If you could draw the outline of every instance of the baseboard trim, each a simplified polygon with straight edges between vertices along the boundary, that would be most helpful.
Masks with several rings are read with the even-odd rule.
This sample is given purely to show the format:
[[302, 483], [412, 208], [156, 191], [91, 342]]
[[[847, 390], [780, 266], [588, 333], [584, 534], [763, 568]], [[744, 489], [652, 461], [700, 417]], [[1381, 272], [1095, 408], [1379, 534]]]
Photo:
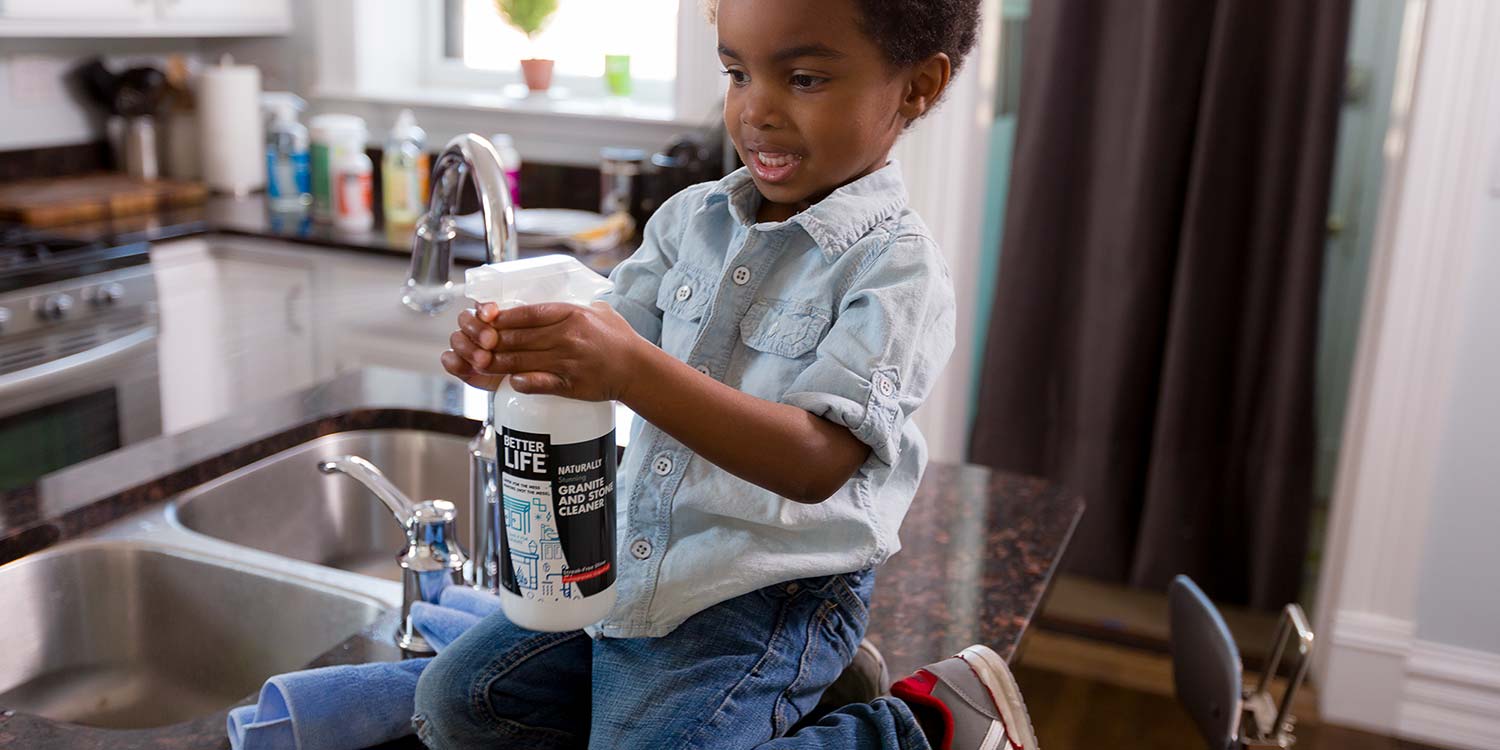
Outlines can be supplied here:
[[1322, 720], [1461, 750], [1493, 750], [1500, 747], [1500, 655], [1417, 639], [1413, 623], [1371, 613], [1343, 612], [1334, 617], [1334, 628], [1323, 648], [1329, 649], [1328, 669], [1319, 686]]
[[1500, 746], [1500, 655], [1442, 644], [1417, 641], [1408, 660], [1408, 671], [1397, 732], [1403, 737], [1470, 750], [1492, 750]]

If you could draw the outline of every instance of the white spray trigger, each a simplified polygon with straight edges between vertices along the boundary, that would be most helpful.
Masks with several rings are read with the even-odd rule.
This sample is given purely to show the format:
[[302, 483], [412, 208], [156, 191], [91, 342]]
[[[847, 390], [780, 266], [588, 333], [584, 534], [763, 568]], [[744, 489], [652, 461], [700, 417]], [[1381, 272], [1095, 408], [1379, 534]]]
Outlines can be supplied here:
[[552, 255], [476, 267], [466, 271], [466, 296], [480, 303], [496, 303], [502, 308], [552, 302], [563, 302], [587, 306], [612, 289], [612, 283], [605, 277], [591, 270], [575, 257], [567, 255]]

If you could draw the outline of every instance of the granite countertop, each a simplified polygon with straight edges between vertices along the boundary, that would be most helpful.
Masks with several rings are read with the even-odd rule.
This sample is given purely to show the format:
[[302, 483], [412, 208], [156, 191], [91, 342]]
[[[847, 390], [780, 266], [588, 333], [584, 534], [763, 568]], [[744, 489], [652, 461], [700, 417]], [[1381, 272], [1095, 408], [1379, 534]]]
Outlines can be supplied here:
[[[42, 230], [48, 234], [92, 241], [102, 239], [117, 244], [164, 241], [206, 234], [218, 234], [290, 241], [295, 243], [409, 258], [411, 254], [412, 227], [376, 225], [372, 230], [351, 232], [337, 229], [330, 223], [313, 221], [307, 212], [286, 213], [271, 210], [263, 193], [244, 197], [214, 195], [199, 205]], [[631, 240], [611, 250], [580, 256], [591, 268], [605, 274], [634, 251], [639, 241]], [[483, 241], [461, 236], [454, 244], [454, 259], [463, 265], [483, 263], [485, 251]], [[558, 250], [536, 251], [524, 249], [522, 255], [541, 254]]]
[[[879, 570], [868, 637], [884, 652], [894, 677], [974, 643], [985, 643], [1010, 659], [1044, 598], [1083, 509], [1083, 500], [1045, 481], [964, 465], [932, 464], [924, 478], [902, 531], [903, 550]], [[463, 389], [456, 381], [374, 368], [347, 374], [322, 385], [266, 403], [203, 427], [146, 441], [47, 476], [29, 491], [0, 496], [0, 563], [12, 561], [164, 501], [189, 488], [319, 436], [356, 429], [401, 428], [468, 436], [479, 426], [464, 413]], [[223, 712], [180, 724], [151, 730], [103, 730], [61, 723], [5, 710], [0, 713], [0, 748], [227, 748]], [[386, 642], [393, 623], [383, 620], [319, 658], [316, 665], [395, 659], [395, 649]]]

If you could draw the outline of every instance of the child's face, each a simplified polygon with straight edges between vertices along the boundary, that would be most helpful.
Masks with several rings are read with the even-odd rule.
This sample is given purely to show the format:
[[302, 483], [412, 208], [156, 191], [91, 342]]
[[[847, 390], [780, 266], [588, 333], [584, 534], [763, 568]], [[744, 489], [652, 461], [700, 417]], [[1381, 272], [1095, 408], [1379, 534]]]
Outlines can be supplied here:
[[717, 19], [720, 56], [730, 78], [723, 119], [741, 159], [749, 166], [756, 184], [769, 206], [763, 205], [761, 219], [783, 219], [850, 182], [883, 167], [894, 143], [910, 118], [910, 77], [889, 64], [878, 46], [862, 30], [855, 0], [720, 0]]

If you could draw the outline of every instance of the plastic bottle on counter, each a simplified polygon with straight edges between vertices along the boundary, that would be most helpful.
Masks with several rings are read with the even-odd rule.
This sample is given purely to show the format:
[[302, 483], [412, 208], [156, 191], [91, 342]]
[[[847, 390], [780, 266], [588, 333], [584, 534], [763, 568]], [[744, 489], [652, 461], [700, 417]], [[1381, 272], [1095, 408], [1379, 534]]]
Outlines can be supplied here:
[[522, 158], [515, 146], [513, 139], [509, 134], [493, 134], [490, 139], [499, 154], [513, 203], [517, 207], [521, 207], [520, 178], [522, 166]]
[[413, 225], [424, 211], [428, 193], [429, 170], [425, 131], [417, 125], [414, 113], [409, 109], [402, 109], [386, 142], [382, 163], [384, 217], [387, 225]]
[[300, 97], [288, 92], [269, 92], [262, 94], [262, 105], [272, 114], [266, 137], [267, 181], [267, 194], [273, 209], [287, 211], [303, 209], [311, 202], [310, 159], [310, 139], [308, 129], [297, 120], [298, 114], [306, 105]]
[[368, 131], [364, 120], [357, 116], [345, 114], [323, 114], [310, 119], [311, 147], [310, 152], [311, 174], [311, 185], [314, 217], [323, 221], [331, 221], [334, 217], [334, 187], [335, 177], [334, 164], [351, 151], [363, 152], [367, 143]]
[[354, 232], [370, 230], [374, 225], [373, 202], [373, 163], [363, 149], [344, 148], [340, 150], [333, 163], [334, 185], [333, 189], [335, 206], [334, 225], [338, 230]]
[[[494, 553], [498, 559], [501, 607], [509, 621], [529, 630], [558, 632], [576, 630], [602, 620], [616, 601], [616, 453], [614, 406], [609, 402], [589, 402], [515, 391], [507, 377], [493, 395], [497, 463], [506, 519], [513, 513], [525, 514], [514, 524], [498, 523], [500, 540]], [[562, 302], [587, 305], [612, 287], [610, 281], [587, 268], [574, 256], [554, 255], [476, 267], [466, 273], [466, 294], [475, 300], [507, 306], [545, 302]]]

